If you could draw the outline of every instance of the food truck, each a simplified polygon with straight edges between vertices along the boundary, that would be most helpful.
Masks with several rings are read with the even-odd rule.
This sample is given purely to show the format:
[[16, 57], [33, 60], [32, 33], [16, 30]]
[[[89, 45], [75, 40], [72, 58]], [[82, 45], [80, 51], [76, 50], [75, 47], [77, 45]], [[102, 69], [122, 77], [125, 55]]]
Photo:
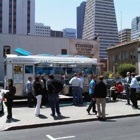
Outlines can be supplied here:
[[64, 87], [60, 94], [64, 94], [67, 95], [71, 94], [71, 85], [69, 85], [69, 81], [72, 77], [74, 73], [81, 72], [82, 72], [84, 79], [84, 83], [83, 94], [88, 92], [88, 87], [91, 74], [94, 74], [99, 75], [99, 66], [97, 62], [97, 59], [93, 58], [90, 58], [82, 56], [61, 55], [55, 56], [51, 56], [39, 55], [19, 56], [15, 54], [11, 54], [7, 55], [5, 60], [4, 63], [5, 74], [4, 81], [4, 86], [8, 85], [7, 84], [7, 80], [11, 78], [12, 78], [17, 90], [16, 96], [26, 96], [25, 89], [26, 83], [28, 79], [29, 75], [30, 76], [34, 79], [35, 75], [41, 74], [40, 75], [44, 74], [47, 79], [48, 74], [53, 74], [55, 78], [59, 80], [63, 80]]

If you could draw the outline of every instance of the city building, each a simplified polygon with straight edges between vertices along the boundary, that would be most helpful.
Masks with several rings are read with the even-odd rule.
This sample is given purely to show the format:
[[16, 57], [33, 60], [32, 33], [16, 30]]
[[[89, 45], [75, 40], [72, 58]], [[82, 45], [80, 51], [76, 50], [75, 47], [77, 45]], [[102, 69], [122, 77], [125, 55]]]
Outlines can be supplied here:
[[63, 33], [64, 32], [60, 31], [51, 30], [51, 37], [62, 37], [63, 39]]
[[1, 11], [0, 18], [0, 33], [18, 34], [21, 34], [28, 35], [26, 34], [35, 35], [35, 0], [0, 0], [0, 13]]
[[35, 23], [36, 29], [36, 36], [43, 36], [50, 37], [51, 35], [51, 30], [50, 26], [46, 26], [42, 23]]
[[85, 39], [92, 39], [96, 37], [98, 34], [100, 41], [99, 54], [100, 58], [107, 58], [107, 53], [106, 51], [107, 47], [112, 46], [119, 43], [118, 32], [116, 18], [114, 3], [114, 0], [87, 0], [85, 14], [84, 25], [83, 34], [82, 38]]
[[4, 63], [3, 63], [6, 56], [6, 54], [15, 54], [15, 49], [20, 47], [20, 48], [29, 52], [34, 55], [41, 54], [50, 54], [54, 55], [63, 54], [68, 54], [73, 56], [76, 55], [82, 55], [93, 58], [97, 58], [98, 61], [99, 55], [99, 49], [98, 51], [99, 45], [99, 41], [78, 39], [68, 38], [60, 38], [48, 37], [44, 37], [28, 35], [7, 34], [0, 34], [0, 73], [1, 73], [0, 77], [0, 81], [2, 80], [3, 82], [4, 70]]
[[108, 57], [107, 62], [107, 70], [113, 72], [114, 74], [118, 73], [118, 69], [120, 64], [125, 63], [131, 63], [136, 66], [136, 74], [140, 74], [140, 65], [139, 67], [140, 59], [140, 43], [139, 39], [135, 40], [129, 42], [121, 43], [117, 45], [107, 48], [107, 53]]
[[83, 31], [84, 19], [85, 14], [86, 2], [85, 1], [81, 3], [79, 7], [77, 7], [77, 38], [82, 38]]
[[140, 16], [138, 17], [136, 17], [132, 20], [131, 25], [131, 40], [134, 40], [139, 38], [140, 36]]
[[66, 28], [64, 29], [63, 30], [63, 35], [64, 39], [65, 37], [68, 38], [76, 38], [76, 29], [70, 28]]
[[125, 29], [120, 31], [119, 31], [118, 35], [119, 33], [119, 40], [121, 43], [131, 41], [131, 29]]

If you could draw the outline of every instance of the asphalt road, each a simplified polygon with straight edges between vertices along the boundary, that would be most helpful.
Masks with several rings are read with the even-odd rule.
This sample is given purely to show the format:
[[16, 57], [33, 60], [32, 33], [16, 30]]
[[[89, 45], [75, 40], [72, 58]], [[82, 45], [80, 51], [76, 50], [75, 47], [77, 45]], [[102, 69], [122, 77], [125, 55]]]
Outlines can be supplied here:
[[0, 132], [0, 140], [59, 140], [57, 139], [61, 140], [61, 139], [65, 140], [69, 139], [67, 140], [139, 140], [140, 138], [140, 117], [133, 117], [129, 118], [124, 118], [120, 119], [108, 120], [106, 122], [102, 122], [98, 121], [81, 123], [65, 125], [54, 126], [41, 128], [27, 129], [14, 131], [10, 131]]

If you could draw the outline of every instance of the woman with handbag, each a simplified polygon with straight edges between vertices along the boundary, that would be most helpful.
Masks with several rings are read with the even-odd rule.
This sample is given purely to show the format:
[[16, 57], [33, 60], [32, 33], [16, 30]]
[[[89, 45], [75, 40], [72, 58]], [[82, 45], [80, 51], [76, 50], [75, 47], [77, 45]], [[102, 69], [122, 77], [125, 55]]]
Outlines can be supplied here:
[[34, 90], [37, 101], [36, 107], [35, 110], [35, 115], [38, 117], [40, 114], [40, 109], [42, 97], [42, 89], [39, 79], [38, 75], [35, 79], [35, 81], [33, 85], [34, 86]]
[[13, 80], [12, 79], [8, 79], [8, 85], [6, 86], [6, 90], [8, 90], [10, 91], [6, 93], [6, 95], [7, 103], [6, 101], [7, 107], [7, 113], [8, 111], [7, 119], [11, 119], [12, 117], [12, 108], [14, 96], [16, 92], [16, 89], [14, 85], [13, 84]]

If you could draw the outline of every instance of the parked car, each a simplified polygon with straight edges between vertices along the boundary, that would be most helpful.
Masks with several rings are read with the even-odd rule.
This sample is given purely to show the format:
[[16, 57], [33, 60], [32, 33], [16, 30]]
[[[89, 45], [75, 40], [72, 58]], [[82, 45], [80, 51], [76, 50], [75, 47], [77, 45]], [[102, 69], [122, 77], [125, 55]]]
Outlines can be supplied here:
[[3, 113], [4, 111], [3, 103], [2, 98], [1, 92], [0, 94], [0, 113]]
[[115, 80], [111, 78], [108, 79], [105, 79], [104, 81], [107, 87], [107, 89], [110, 89], [111, 86], [113, 81]]

